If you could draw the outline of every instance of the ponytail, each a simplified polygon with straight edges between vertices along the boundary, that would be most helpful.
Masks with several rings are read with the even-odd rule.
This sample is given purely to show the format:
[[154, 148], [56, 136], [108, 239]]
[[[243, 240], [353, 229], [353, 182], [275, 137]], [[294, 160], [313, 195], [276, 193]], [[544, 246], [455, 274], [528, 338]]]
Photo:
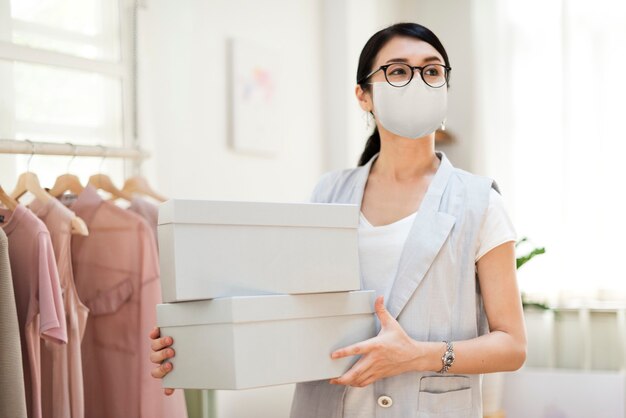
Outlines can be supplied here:
[[380, 151], [381, 144], [379, 132], [377, 127], [375, 126], [373, 132], [367, 141], [363, 152], [359, 160], [358, 166], [362, 166], [366, 164], [370, 159]]

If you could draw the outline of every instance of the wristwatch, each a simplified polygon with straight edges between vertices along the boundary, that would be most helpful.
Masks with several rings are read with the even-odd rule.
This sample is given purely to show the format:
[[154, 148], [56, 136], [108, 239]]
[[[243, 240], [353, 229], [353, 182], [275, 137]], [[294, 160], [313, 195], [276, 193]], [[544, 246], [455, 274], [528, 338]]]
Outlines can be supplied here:
[[446, 344], [447, 348], [445, 353], [443, 354], [442, 359], [442, 369], [437, 372], [442, 374], [448, 372], [448, 370], [453, 364], [455, 359], [455, 355], [453, 350], [453, 346], [452, 342], [444, 341], [442, 341]]

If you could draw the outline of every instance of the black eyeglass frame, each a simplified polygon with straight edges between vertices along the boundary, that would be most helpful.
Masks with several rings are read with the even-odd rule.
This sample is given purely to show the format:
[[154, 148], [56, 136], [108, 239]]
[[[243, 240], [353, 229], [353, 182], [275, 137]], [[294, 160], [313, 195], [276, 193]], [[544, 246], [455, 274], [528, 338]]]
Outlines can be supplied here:
[[[402, 62], [395, 62], [387, 64], [381, 66], [357, 82], [357, 84], [362, 84], [366, 80], [378, 72], [378, 71], [383, 70], [385, 78], [388, 84], [394, 87], [400, 88], [405, 86], [409, 84], [412, 80], [414, 76], [416, 68], [420, 70], [420, 76], [424, 82], [426, 84], [432, 88], [440, 88], [449, 83], [449, 79], [452, 68], [449, 66], [442, 64], [428, 64], [424, 66], [412, 66], [406, 63]], [[400, 86], [395, 85], [390, 82], [387, 75], [387, 68], [393, 65], [397, 65], [401, 64], [411, 68], [411, 75], [408, 81], [404, 84]], [[423, 73], [423, 69], [431, 66], [437, 66], [445, 68], [446, 71], [445, 76], [445, 83], [439, 86], [435, 87], [429, 84], [424, 78]]]

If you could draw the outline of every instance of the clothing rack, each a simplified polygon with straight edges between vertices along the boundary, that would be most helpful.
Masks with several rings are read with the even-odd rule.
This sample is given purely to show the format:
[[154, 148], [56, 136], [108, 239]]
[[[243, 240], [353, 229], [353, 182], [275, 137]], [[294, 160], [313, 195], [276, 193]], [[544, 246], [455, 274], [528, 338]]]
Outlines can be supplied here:
[[40, 142], [28, 140], [0, 139], [0, 154], [52, 155], [63, 156], [86, 157], [119, 158], [137, 160], [142, 160], [147, 158], [151, 155], [146, 151], [139, 148], [121, 147], [112, 147], [96, 145], [75, 145], [69, 142], [65, 143]]

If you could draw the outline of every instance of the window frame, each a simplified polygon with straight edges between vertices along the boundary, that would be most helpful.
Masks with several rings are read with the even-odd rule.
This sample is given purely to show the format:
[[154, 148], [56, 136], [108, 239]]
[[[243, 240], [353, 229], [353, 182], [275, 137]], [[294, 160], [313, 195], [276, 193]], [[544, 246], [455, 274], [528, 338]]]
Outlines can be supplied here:
[[[91, 59], [60, 52], [16, 44], [12, 42], [0, 40], [0, 59], [12, 62], [21, 62], [75, 70], [103, 75], [118, 79], [121, 84], [121, 124], [122, 146], [136, 148], [140, 147], [137, 126], [136, 59], [136, 10], [137, 6], [134, 0], [118, 0], [120, 52], [118, 60]], [[13, 20], [10, 15], [10, 0], [0, 0], [0, 26], [10, 31], [12, 26]], [[137, 169], [139, 162], [131, 159], [124, 162], [124, 175]], [[68, 140], [72, 134], [68, 132]]]

